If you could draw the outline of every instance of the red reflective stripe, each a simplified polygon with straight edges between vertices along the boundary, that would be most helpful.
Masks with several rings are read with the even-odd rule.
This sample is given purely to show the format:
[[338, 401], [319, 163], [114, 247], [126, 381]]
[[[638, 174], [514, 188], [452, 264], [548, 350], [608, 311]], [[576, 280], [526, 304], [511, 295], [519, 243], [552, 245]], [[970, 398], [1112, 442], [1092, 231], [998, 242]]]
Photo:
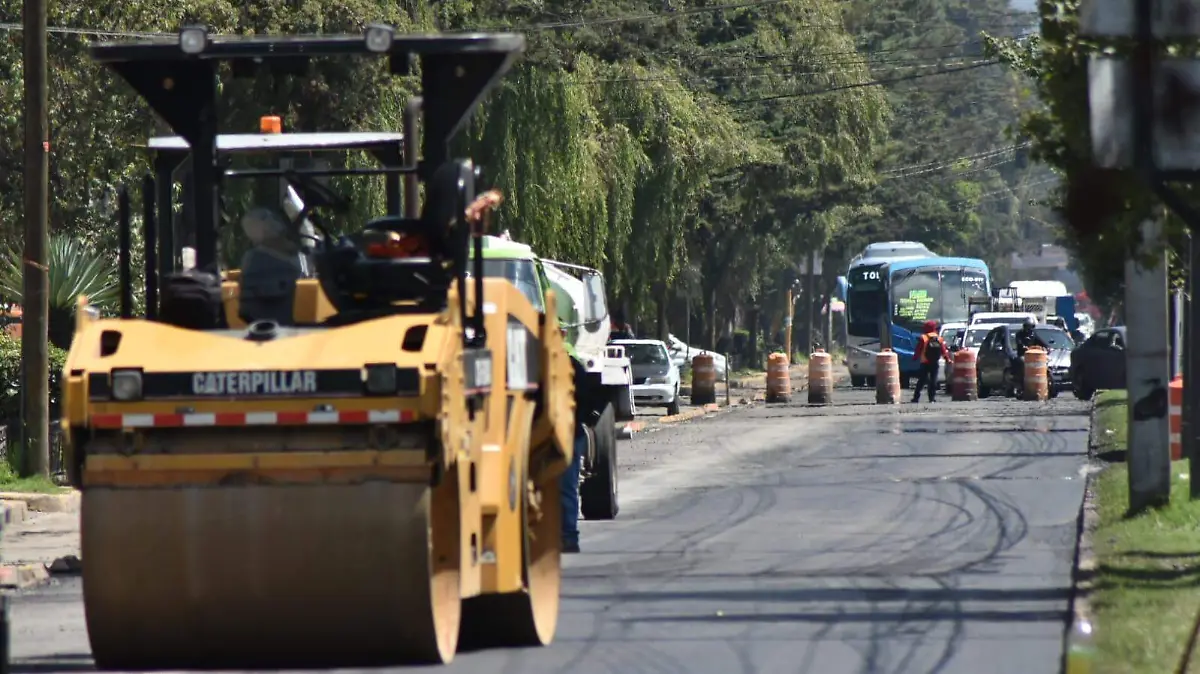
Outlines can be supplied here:
[[[95, 428], [117, 429], [129, 426], [169, 428], [183, 427], [188, 425], [232, 427], [254, 425], [305, 425], [314, 424], [325, 425], [328, 421], [314, 422], [312, 416], [327, 413], [288, 411], [284, 412], [234, 412], [179, 414], [105, 414], [91, 416], [91, 426]], [[418, 417], [416, 412], [409, 410], [355, 410], [337, 413], [337, 424], [370, 424], [372, 413], [394, 414], [397, 421], [403, 423], [415, 421]], [[251, 416], [263, 419], [252, 423], [248, 420]]]
[[123, 416], [119, 414], [107, 414], [105, 415], [96, 415], [92, 417], [92, 426], [100, 428], [122, 428]]
[[277, 412], [277, 423], [282, 424], [308, 424], [308, 412], [293, 412]]
[[184, 425], [184, 414], [155, 414], [153, 425], [157, 427], [180, 427]]

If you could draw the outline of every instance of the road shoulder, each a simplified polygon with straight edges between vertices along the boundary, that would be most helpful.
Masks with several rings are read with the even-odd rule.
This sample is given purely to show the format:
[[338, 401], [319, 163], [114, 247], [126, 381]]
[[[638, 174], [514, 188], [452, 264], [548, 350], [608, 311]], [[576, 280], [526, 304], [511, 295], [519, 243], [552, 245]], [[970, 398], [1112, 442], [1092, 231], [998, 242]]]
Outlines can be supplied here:
[[1186, 652], [1195, 638], [1200, 609], [1200, 587], [1195, 583], [1200, 574], [1200, 501], [1190, 501], [1187, 461], [1173, 461], [1171, 503], [1165, 508], [1128, 516], [1128, 472], [1125, 464], [1126, 434], [1124, 397], [1109, 391], [1098, 395], [1093, 407], [1089, 449], [1093, 459], [1083, 506], [1075, 574], [1074, 623], [1067, 635], [1067, 656], [1070, 666], [1090, 664], [1089, 671], [1118, 674], [1147, 674], [1171, 671], [1189, 671]]

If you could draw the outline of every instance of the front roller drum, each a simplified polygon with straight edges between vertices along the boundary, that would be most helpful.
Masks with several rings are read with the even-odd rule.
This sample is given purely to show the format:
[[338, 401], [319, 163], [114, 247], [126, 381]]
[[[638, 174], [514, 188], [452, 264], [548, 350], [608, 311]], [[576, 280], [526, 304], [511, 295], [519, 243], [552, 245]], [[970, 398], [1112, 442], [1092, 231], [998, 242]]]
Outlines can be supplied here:
[[95, 662], [102, 669], [154, 669], [344, 667], [448, 662], [455, 653], [461, 615], [459, 577], [460, 535], [457, 476], [447, 474], [436, 487], [400, 483], [128, 488], [85, 488], [82, 499], [82, 553], [86, 560], [83, 579], [86, 618]]

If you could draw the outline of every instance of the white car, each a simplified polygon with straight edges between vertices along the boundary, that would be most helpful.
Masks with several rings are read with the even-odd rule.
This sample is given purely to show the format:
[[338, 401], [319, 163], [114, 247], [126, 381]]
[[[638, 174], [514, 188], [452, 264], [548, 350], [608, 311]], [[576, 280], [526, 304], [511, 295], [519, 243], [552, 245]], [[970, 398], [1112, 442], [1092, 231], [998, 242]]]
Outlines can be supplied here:
[[958, 346], [962, 349], [969, 351], [978, 359], [979, 350], [980, 346], [990, 331], [996, 327], [995, 324], [986, 323], [977, 325], [969, 326], [962, 336]]
[[669, 333], [667, 346], [672, 362], [681, 370], [690, 369], [692, 360], [696, 355], [707, 354], [712, 357], [716, 377], [719, 381], [725, 376], [726, 368], [726, 360], [723, 355], [688, 345]]
[[[958, 344], [967, 328], [967, 324], [960, 322], [945, 323], [941, 328], [939, 334], [948, 350]], [[946, 391], [950, 391], [953, 371], [953, 361], [944, 363], [944, 370], [942, 380]]]
[[636, 406], [665, 406], [669, 415], [675, 415], [680, 413], [680, 374], [679, 369], [672, 359], [665, 344], [660, 340], [637, 339], [629, 340], [624, 339], [610, 341], [611, 345], [624, 347], [625, 355], [631, 360], [633, 381], [632, 390]]

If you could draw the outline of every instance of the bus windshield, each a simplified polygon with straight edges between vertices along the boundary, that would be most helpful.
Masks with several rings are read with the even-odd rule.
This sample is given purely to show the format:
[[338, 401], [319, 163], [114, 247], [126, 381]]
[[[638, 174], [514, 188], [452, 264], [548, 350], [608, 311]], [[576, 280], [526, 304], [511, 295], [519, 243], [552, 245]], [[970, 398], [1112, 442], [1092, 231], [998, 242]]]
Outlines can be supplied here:
[[958, 271], [951, 271], [943, 272], [941, 288], [942, 296], [942, 322], [967, 322], [969, 315], [969, 298], [988, 297], [987, 278], [982, 270], [965, 268]]
[[880, 316], [887, 312], [887, 300], [880, 264], [851, 270], [848, 280], [847, 302], [848, 318], [848, 331], [851, 335], [867, 337], [878, 337]]
[[940, 272], [935, 270], [923, 270], [918, 268], [897, 273], [892, 280], [892, 290], [894, 303], [892, 317], [893, 324], [919, 334], [926, 320], [942, 320], [941, 283]]
[[897, 272], [891, 280], [893, 304], [892, 320], [895, 325], [918, 333], [926, 320], [934, 320], [942, 324], [968, 321], [969, 315], [969, 299], [979, 297], [985, 297], [989, 294], [986, 272], [977, 269], [918, 268]]

